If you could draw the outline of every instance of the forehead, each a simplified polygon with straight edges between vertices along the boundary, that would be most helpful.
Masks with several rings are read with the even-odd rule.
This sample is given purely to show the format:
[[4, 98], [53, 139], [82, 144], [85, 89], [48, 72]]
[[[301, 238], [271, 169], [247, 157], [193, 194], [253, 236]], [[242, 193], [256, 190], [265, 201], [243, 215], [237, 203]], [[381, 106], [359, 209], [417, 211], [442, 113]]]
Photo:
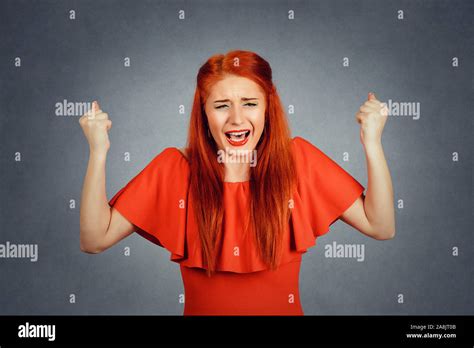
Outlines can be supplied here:
[[262, 96], [264, 93], [260, 86], [256, 83], [250, 79], [238, 76], [232, 75], [228, 75], [221, 80], [217, 82], [211, 87], [210, 92], [210, 98], [219, 97], [251, 97]]

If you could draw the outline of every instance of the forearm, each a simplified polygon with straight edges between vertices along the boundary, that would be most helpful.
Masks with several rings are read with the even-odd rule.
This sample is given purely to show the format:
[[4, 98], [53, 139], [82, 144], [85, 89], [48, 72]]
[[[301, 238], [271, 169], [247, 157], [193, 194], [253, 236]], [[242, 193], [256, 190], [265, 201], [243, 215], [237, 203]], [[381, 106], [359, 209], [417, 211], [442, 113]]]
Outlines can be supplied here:
[[110, 207], [106, 196], [105, 177], [106, 153], [96, 153], [90, 152], [87, 170], [84, 181], [80, 207], [80, 237], [81, 249], [86, 250], [95, 250], [99, 248], [100, 242], [104, 237], [110, 221]]
[[367, 218], [375, 234], [381, 239], [392, 238], [395, 233], [395, 220], [394, 207], [393, 188], [389, 169], [384, 154], [382, 144], [378, 142], [365, 146], [368, 176], [368, 185], [364, 202], [364, 207]]

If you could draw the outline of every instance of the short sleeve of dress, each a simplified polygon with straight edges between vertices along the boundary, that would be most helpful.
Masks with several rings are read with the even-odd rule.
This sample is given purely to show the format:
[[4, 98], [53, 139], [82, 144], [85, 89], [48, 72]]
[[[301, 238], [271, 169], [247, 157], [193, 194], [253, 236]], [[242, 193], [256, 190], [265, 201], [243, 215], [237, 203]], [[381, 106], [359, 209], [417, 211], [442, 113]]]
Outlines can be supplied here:
[[319, 149], [308, 141], [300, 137], [294, 137], [293, 142], [298, 178], [298, 187], [297, 200], [295, 209], [299, 210], [296, 215], [300, 216], [307, 221], [312, 230], [314, 237], [317, 237], [329, 232], [329, 228], [355, 201], [363, 192], [366, 189], [361, 184], [338, 164]]
[[172, 260], [181, 259], [184, 255], [187, 193], [188, 188], [187, 183], [188, 172], [185, 160], [177, 148], [166, 148], [110, 199], [109, 205], [117, 210], [130, 222], [136, 227], [136, 232], [148, 240], [170, 251]]

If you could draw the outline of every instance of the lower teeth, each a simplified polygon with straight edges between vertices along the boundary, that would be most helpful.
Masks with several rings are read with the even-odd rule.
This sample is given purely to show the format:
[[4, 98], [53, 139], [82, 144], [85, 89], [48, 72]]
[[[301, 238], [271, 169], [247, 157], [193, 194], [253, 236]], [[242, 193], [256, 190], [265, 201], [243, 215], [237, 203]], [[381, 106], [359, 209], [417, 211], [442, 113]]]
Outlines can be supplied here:
[[232, 140], [242, 140], [246, 138], [247, 137], [247, 133], [243, 133], [245, 134], [237, 135], [231, 135], [228, 137]]

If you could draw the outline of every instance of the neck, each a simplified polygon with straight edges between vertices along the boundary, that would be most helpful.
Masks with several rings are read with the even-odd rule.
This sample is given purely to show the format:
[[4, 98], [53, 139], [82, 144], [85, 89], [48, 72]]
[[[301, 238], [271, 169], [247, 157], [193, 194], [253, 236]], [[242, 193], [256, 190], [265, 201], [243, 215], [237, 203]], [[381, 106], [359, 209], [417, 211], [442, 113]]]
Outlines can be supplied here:
[[250, 178], [250, 164], [248, 163], [225, 163], [225, 177], [224, 181], [227, 182], [239, 182], [248, 181]]

